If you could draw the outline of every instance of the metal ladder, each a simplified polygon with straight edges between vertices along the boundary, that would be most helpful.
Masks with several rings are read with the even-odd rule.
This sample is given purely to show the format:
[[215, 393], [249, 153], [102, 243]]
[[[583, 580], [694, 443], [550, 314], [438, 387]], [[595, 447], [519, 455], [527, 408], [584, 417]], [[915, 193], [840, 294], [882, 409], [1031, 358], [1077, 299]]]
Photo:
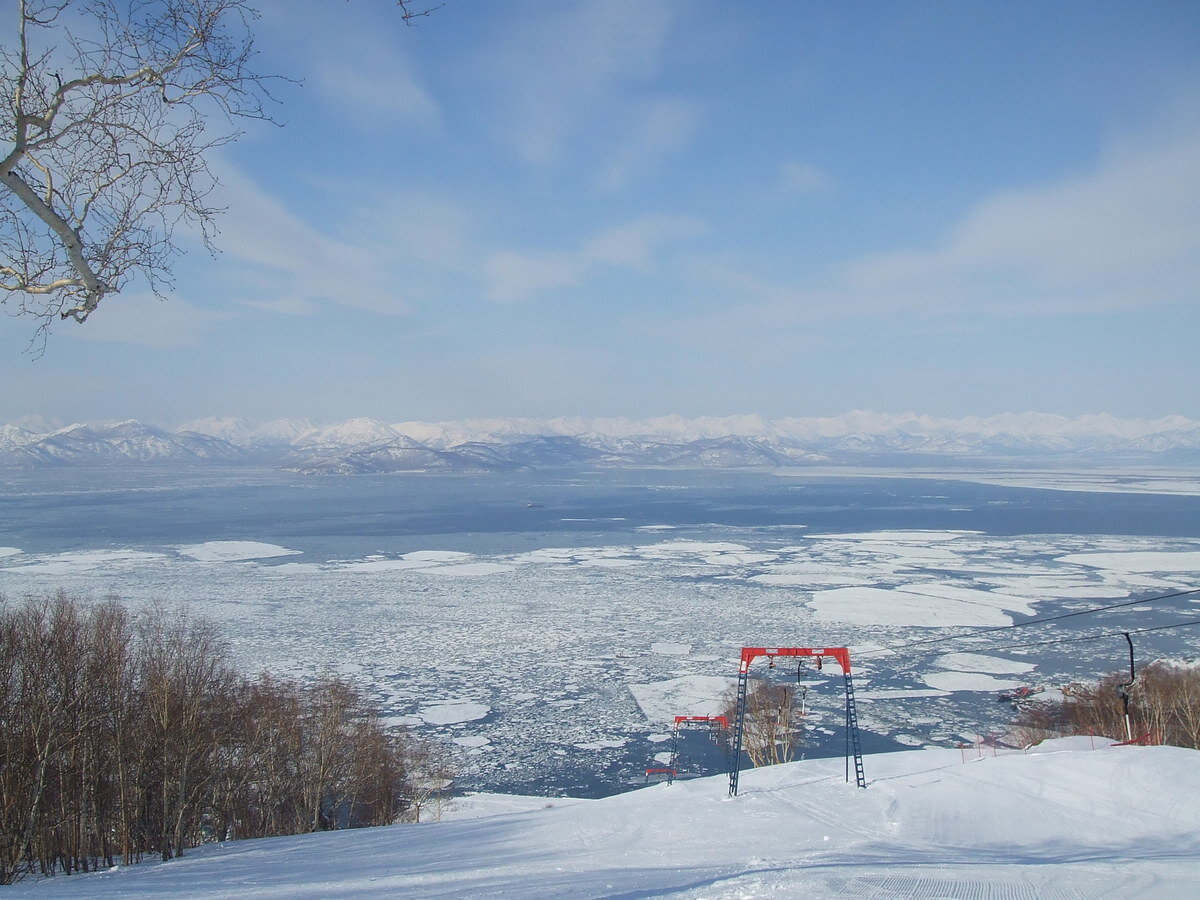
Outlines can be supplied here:
[[856, 782], [858, 787], [863, 788], [867, 787], [864, 770], [857, 718], [856, 707], [851, 674], [847, 671], [844, 675], [845, 682], [846, 702], [845, 724], [846, 730], [846, 781], [849, 782], [850, 759], [852, 750]]
[[742, 670], [738, 675], [737, 700], [735, 719], [735, 728], [732, 747], [728, 760], [729, 774], [729, 796], [733, 797], [737, 795], [742, 749], [744, 714], [746, 709], [748, 689], [748, 672]]

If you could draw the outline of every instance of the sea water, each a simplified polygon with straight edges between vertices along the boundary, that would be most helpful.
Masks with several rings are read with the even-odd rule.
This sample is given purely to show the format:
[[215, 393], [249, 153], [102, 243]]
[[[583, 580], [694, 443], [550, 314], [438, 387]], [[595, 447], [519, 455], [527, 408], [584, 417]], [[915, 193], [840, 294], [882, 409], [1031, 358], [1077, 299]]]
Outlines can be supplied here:
[[[463, 476], [408, 475], [312, 478], [265, 470], [207, 469], [185, 473], [111, 468], [0, 475], [0, 556], [0, 592], [14, 598], [62, 588], [88, 598], [117, 593], [135, 607], [156, 600], [218, 621], [242, 667], [301, 677], [332, 670], [354, 679], [380, 701], [388, 718], [454, 750], [465, 788], [600, 796], [635, 784], [667, 758], [673, 715], [716, 713], [735, 675], [741, 646], [850, 646], [866, 750], [962, 743], [1003, 729], [1013, 712], [995, 696], [1008, 687], [1099, 677], [1128, 663], [1122, 632], [1200, 619], [1193, 597], [1147, 603], [1043, 626], [970, 634], [988, 628], [1200, 587], [1200, 496], [1004, 487], [950, 478], [634, 470]], [[806, 754], [839, 754], [843, 750], [841, 672], [831, 667], [761, 673], [807, 688]], [[1182, 626], [1136, 636], [1139, 663], [1200, 652], [1200, 629]], [[701, 740], [688, 738], [687, 765], [708, 772], [724, 764]], [[1040, 643], [1070, 636], [1097, 640], [1065, 645]]]

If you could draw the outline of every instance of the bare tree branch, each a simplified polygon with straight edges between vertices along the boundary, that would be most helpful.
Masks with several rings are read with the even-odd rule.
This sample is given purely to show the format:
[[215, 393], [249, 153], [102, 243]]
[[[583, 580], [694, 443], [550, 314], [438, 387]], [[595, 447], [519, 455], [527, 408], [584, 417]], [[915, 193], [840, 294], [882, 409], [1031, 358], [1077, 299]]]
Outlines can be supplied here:
[[162, 0], [153, 4], [120, 0], [20, 0], [16, 46], [0, 48], [0, 224], [0, 301], [16, 314], [41, 318], [44, 328], [55, 316], [85, 322], [108, 294], [119, 292], [131, 277], [141, 274], [155, 291], [168, 282], [177, 248], [174, 229], [182, 223], [197, 229], [208, 244], [217, 211], [205, 202], [216, 184], [207, 162], [210, 151], [240, 136], [232, 124], [238, 118], [269, 119], [269, 78], [254, 71], [251, 26], [259, 14], [244, 0]]

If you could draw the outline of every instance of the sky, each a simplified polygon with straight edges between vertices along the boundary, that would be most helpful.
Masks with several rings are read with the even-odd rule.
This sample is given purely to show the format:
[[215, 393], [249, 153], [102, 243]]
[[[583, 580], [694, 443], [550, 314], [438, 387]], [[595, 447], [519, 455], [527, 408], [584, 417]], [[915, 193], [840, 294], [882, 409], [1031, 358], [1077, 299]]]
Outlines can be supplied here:
[[107, 300], [86, 324], [56, 323], [41, 352], [29, 352], [37, 322], [0, 315], [0, 423], [36, 415], [64, 422], [132, 418], [171, 426], [202, 417], [440, 420], [498, 416], [835, 415], [855, 408], [954, 417], [1028, 411], [1132, 417], [1200, 416], [1200, 5], [1191, 0], [866, 2], [667, 0], [449, 0], [408, 28], [387, 0], [259, 0], [257, 69], [293, 79], [276, 83], [278, 125], [244, 122], [245, 136], [212, 160], [222, 182], [216, 257], [187, 235], [172, 290], [159, 300], [141, 283]]

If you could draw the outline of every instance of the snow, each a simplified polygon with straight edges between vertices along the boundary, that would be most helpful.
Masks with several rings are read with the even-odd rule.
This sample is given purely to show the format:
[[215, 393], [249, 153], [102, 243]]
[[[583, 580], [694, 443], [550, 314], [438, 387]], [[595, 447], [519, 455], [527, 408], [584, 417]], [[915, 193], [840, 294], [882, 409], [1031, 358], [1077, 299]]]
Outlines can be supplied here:
[[252, 541], [209, 541], [203, 543], [179, 547], [178, 552], [183, 555], [202, 562], [222, 562], [264, 559], [297, 554], [301, 551], [292, 550], [274, 544]]
[[524, 795], [514, 795], [481, 792], [467, 794], [453, 798], [440, 812], [440, 822], [485, 818], [500, 815], [508, 815], [580, 804], [588, 804], [596, 801], [574, 798], [553, 798], [544, 796]]
[[571, 898], [672, 896], [677, 898], [950, 897], [995, 898], [1191, 898], [1200, 874], [1200, 752], [1172, 747], [1110, 747], [1086, 738], [1051, 742], [1028, 754], [995, 751], [978, 757], [955, 749], [910, 751], [866, 757], [867, 790], [845, 783], [842, 759], [804, 761], [742, 773], [738, 797], [728, 798], [725, 776], [663, 783], [596, 801], [574, 802], [550, 798], [474, 796], [450, 805], [440, 822], [209, 845], [175, 860], [5, 887], [7, 896], [58, 898], [234, 898], [256, 900], [283, 898]]

